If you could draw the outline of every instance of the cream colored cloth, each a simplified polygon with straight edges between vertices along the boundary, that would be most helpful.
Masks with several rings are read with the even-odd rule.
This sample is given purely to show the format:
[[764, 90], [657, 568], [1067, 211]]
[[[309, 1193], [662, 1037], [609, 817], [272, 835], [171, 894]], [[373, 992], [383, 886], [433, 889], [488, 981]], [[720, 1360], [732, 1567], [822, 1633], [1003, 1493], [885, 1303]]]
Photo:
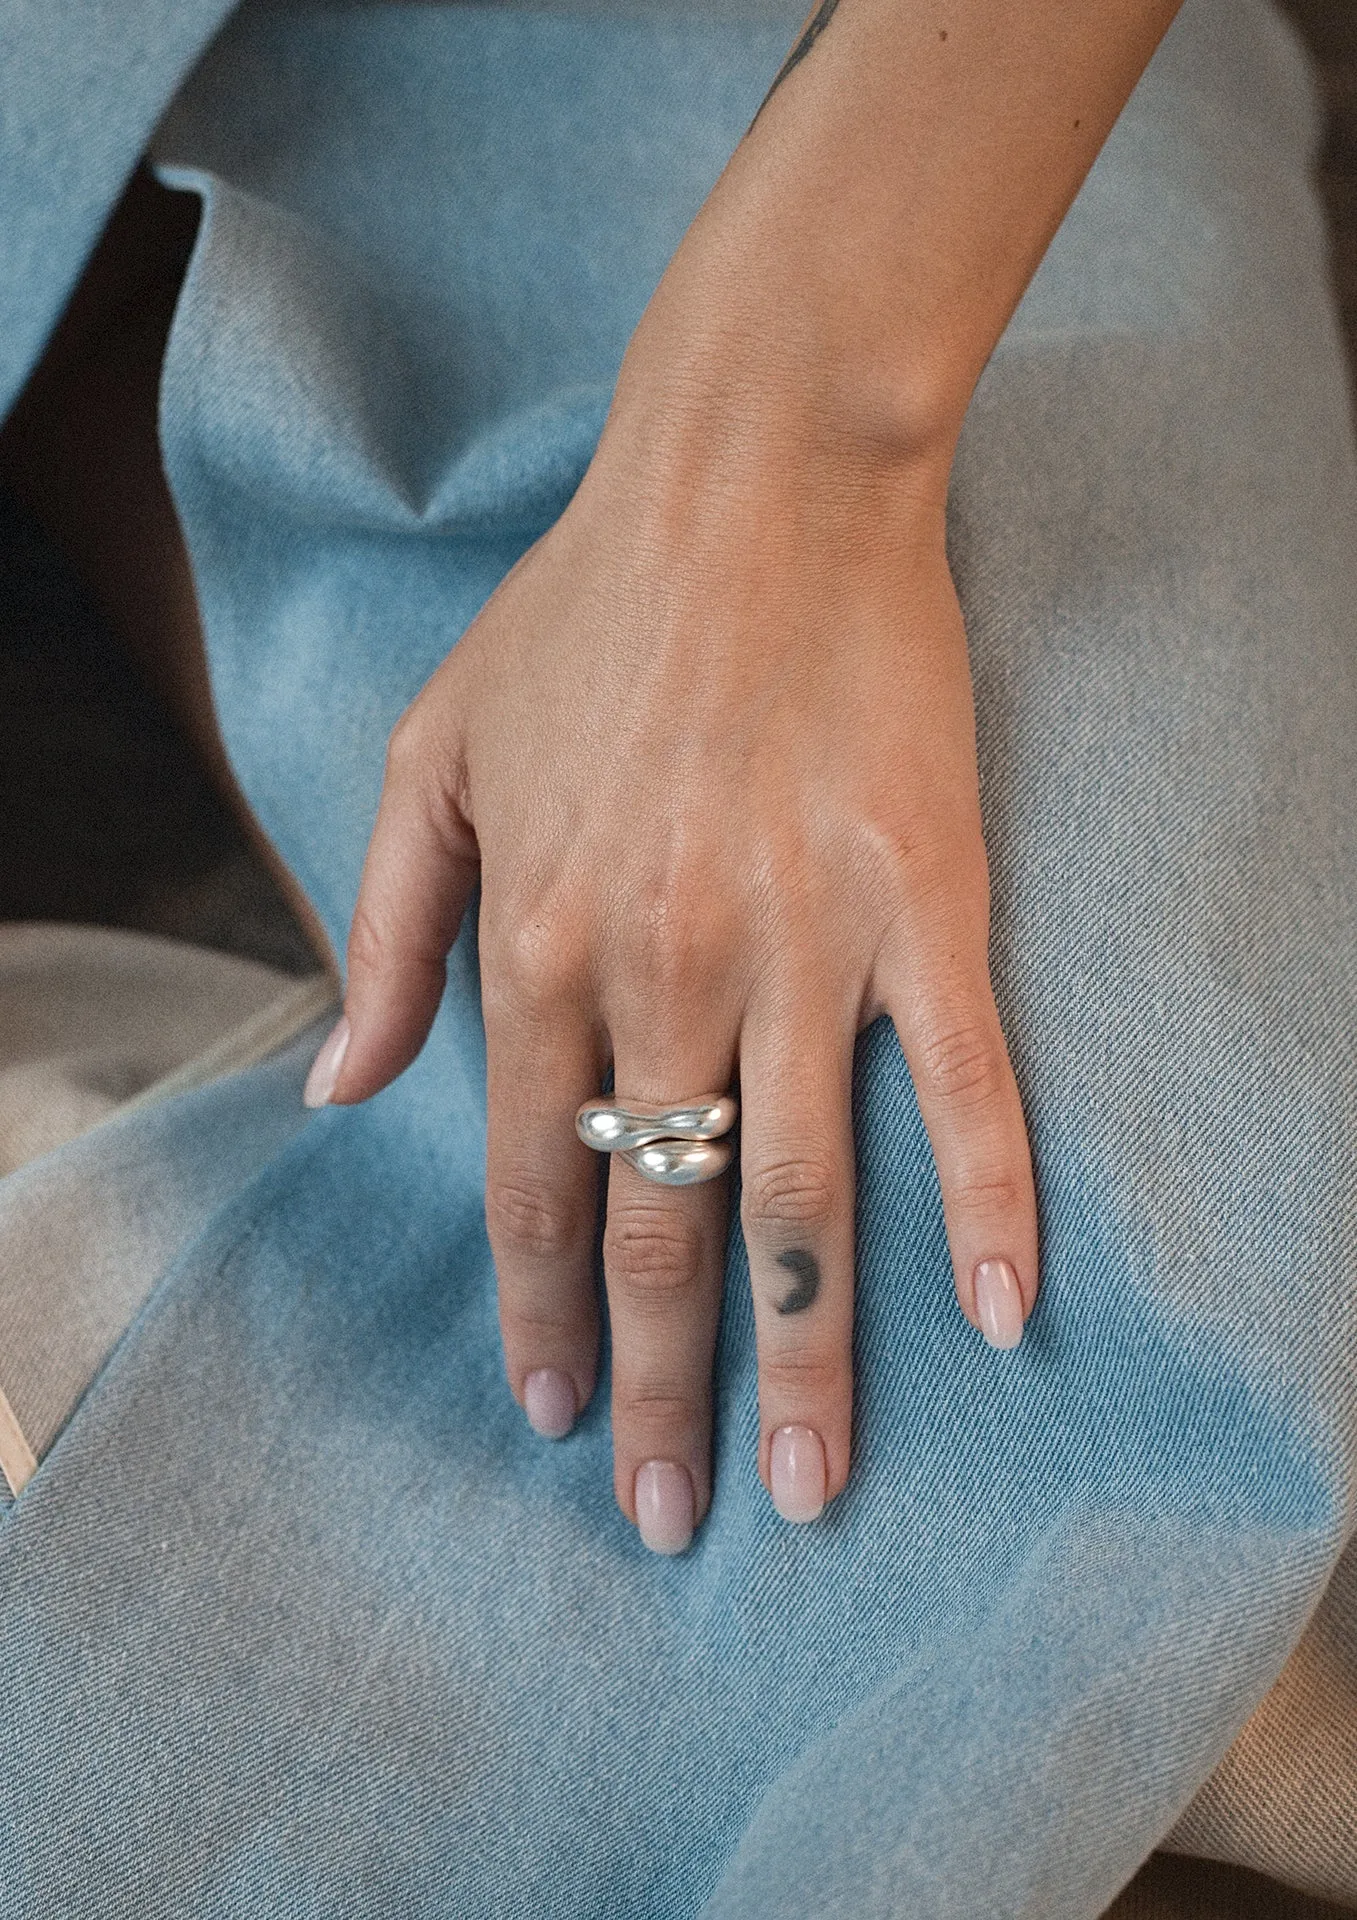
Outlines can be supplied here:
[[334, 999], [334, 987], [322, 975], [300, 981], [255, 962], [137, 933], [95, 927], [41, 924], [0, 926], [0, 1177], [79, 1135], [115, 1113], [250, 1064], [295, 1034]]
[[[1223, 1761], [1179, 1823], [1167, 1844], [1177, 1852], [1245, 1866], [1348, 1912], [1357, 1911], [1357, 1548], [1350, 1547], [1338, 1566], [1323, 1599], [1290, 1661]], [[1284, 1910], [1300, 1920], [1314, 1909], [1303, 1903]]]
[[1265, 1879], [1213, 1863], [1157, 1853], [1109, 1911], [1105, 1920], [1331, 1920], [1349, 1910], [1311, 1899]]
[[334, 1009], [335, 984], [324, 974], [298, 980], [252, 962], [138, 934], [82, 926], [0, 926], [0, 1486], [18, 1494], [163, 1271], [204, 1224], [304, 1124], [301, 1081]]

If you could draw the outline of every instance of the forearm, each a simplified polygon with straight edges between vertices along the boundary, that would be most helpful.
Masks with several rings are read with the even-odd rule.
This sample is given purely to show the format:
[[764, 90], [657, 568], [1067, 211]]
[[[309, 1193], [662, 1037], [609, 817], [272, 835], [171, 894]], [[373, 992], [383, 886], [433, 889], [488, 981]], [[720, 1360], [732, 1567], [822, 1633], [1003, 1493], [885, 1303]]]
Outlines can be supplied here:
[[682, 418], [689, 397], [698, 411], [798, 406], [821, 430], [931, 459], [950, 451], [975, 382], [1084, 177], [1178, 6], [1179, 0], [830, 0], [807, 29], [681, 248], [636, 336], [618, 395], [626, 404], [663, 362], [666, 417]]

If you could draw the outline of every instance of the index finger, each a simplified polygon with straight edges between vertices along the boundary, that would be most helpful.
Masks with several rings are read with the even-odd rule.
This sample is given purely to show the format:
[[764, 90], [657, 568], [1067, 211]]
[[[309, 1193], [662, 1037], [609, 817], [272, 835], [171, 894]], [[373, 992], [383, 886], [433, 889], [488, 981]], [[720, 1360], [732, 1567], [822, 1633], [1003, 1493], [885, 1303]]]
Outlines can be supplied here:
[[365, 861], [348, 943], [345, 1007], [349, 1036], [328, 1098], [343, 1103], [365, 1099], [396, 1077], [418, 1054], [435, 1016], [446, 984], [446, 960], [480, 869], [477, 842], [457, 802], [462, 749], [433, 728], [416, 703], [399, 722], [389, 742], [381, 800]]

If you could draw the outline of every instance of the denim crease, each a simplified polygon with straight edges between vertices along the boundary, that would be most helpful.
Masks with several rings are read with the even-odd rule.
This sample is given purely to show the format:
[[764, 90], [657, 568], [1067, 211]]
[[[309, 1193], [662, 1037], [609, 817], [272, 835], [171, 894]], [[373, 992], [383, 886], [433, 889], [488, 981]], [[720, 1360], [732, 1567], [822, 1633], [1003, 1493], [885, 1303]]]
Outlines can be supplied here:
[[[434, 1035], [414, 1067], [364, 1108], [320, 1113], [183, 1250], [0, 1528], [0, 1877], [7, 1920], [123, 1914], [346, 1920], [362, 1915], [743, 1920], [1093, 1920], [1175, 1821], [1283, 1667], [1348, 1537], [1354, 1478], [1357, 1065], [1357, 467], [1310, 167], [1316, 124], [1310, 77], [1290, 32], [1261, 0], [1187, 0], [1006, 331], [968, 410], [949, 499], [949, 544], [972, 647], [998, 998], [1032, 1130], [1045, 1285], [1022, 1347], [997, 1356], [957, 1314], [935, 1173], [898, 1041], [883, 1021], [859, 1037], [853, 1092], [858, 1161], [857, 1436], [852, 1482], [813, 1528], [783, 1525], [756, 1477], [756, 1359], [743, 1244], [733, 1231], [716, 1369], [717, 1468], [711, 1514], [683, 1557], [650, 1556], [612, 1503], [606, 1378], [568, 1441], [544, 1447], [505, 1387], [483, 1210], [485, 1067], [474, 915], [457, 942]], [[342, 949], [392, 724], [513, 562], [563, 509], [590, 459], [629, 331], [794, 35], [794, 12], [271, 2], [238, 11], [168, 106], [154, 143], [162, 176], [205, 202], [163, 374], [162, 445], [197, 578], [222, 729], [245, 793]], [[127, 144], [178, 81], [160, 68], [110, 93]], [[54, 31], [25, 10], [37, 68]]]

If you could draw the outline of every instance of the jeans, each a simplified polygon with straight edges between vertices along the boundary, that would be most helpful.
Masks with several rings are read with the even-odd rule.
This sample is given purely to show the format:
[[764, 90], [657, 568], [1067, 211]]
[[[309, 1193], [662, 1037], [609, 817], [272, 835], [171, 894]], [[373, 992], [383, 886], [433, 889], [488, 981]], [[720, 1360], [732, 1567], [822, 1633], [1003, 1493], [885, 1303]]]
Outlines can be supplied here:
[[[999, 1002], [1030, 1120], [1042, 1214], [1044, 1291], [1020, 1350], [996, 1355], [957, 1314], [933, 1164], [894, 1032], [880, 1021], [858, 1043], [858, 1426], [852, 1483], [814, 1528], [781, 1523], [756, 1477], [755, 1356], [744, 1247], [733, 1229], [717, 1365], [715, 1499], [691, 1551], [673, 1562], [648, 1555], [611, 1500], [606, 1377], [571, 1439], [552, 1448], [530, 1433], [503, 1380], [483, 1211], [484, 1063], [474, 923], [459, 938], [435, 1032], [415, 1067], [365, 1108], [322, 1112], [190, 1234], [0, 1527], [0, 1885], [12, 1920], [119, 1914], [313, 1920], [375, 1915], [970, 1920], [1096, 1916], [1176, 1818], [1277, 1674], [1345, 1545], [1354, 1493], [1357, 1068], [1357, 469], [1308, 163], [1316, 125], [1304, 62], [1263, 0], [1187, 0], [992, 358], [967, 416], [949, 500], [949, 545], [972, 646]], [[275, 2], [239, 12], [176, 99], [156, 138], [162, 174], [207, 202], [164, 369], [163, 444], [199, 587], [223, 732], [246, 793], [342, 948], [392, 723], [516, 557], [560, 513], [589, 460], [629, 330], [795, 33], [794, 14]]]

